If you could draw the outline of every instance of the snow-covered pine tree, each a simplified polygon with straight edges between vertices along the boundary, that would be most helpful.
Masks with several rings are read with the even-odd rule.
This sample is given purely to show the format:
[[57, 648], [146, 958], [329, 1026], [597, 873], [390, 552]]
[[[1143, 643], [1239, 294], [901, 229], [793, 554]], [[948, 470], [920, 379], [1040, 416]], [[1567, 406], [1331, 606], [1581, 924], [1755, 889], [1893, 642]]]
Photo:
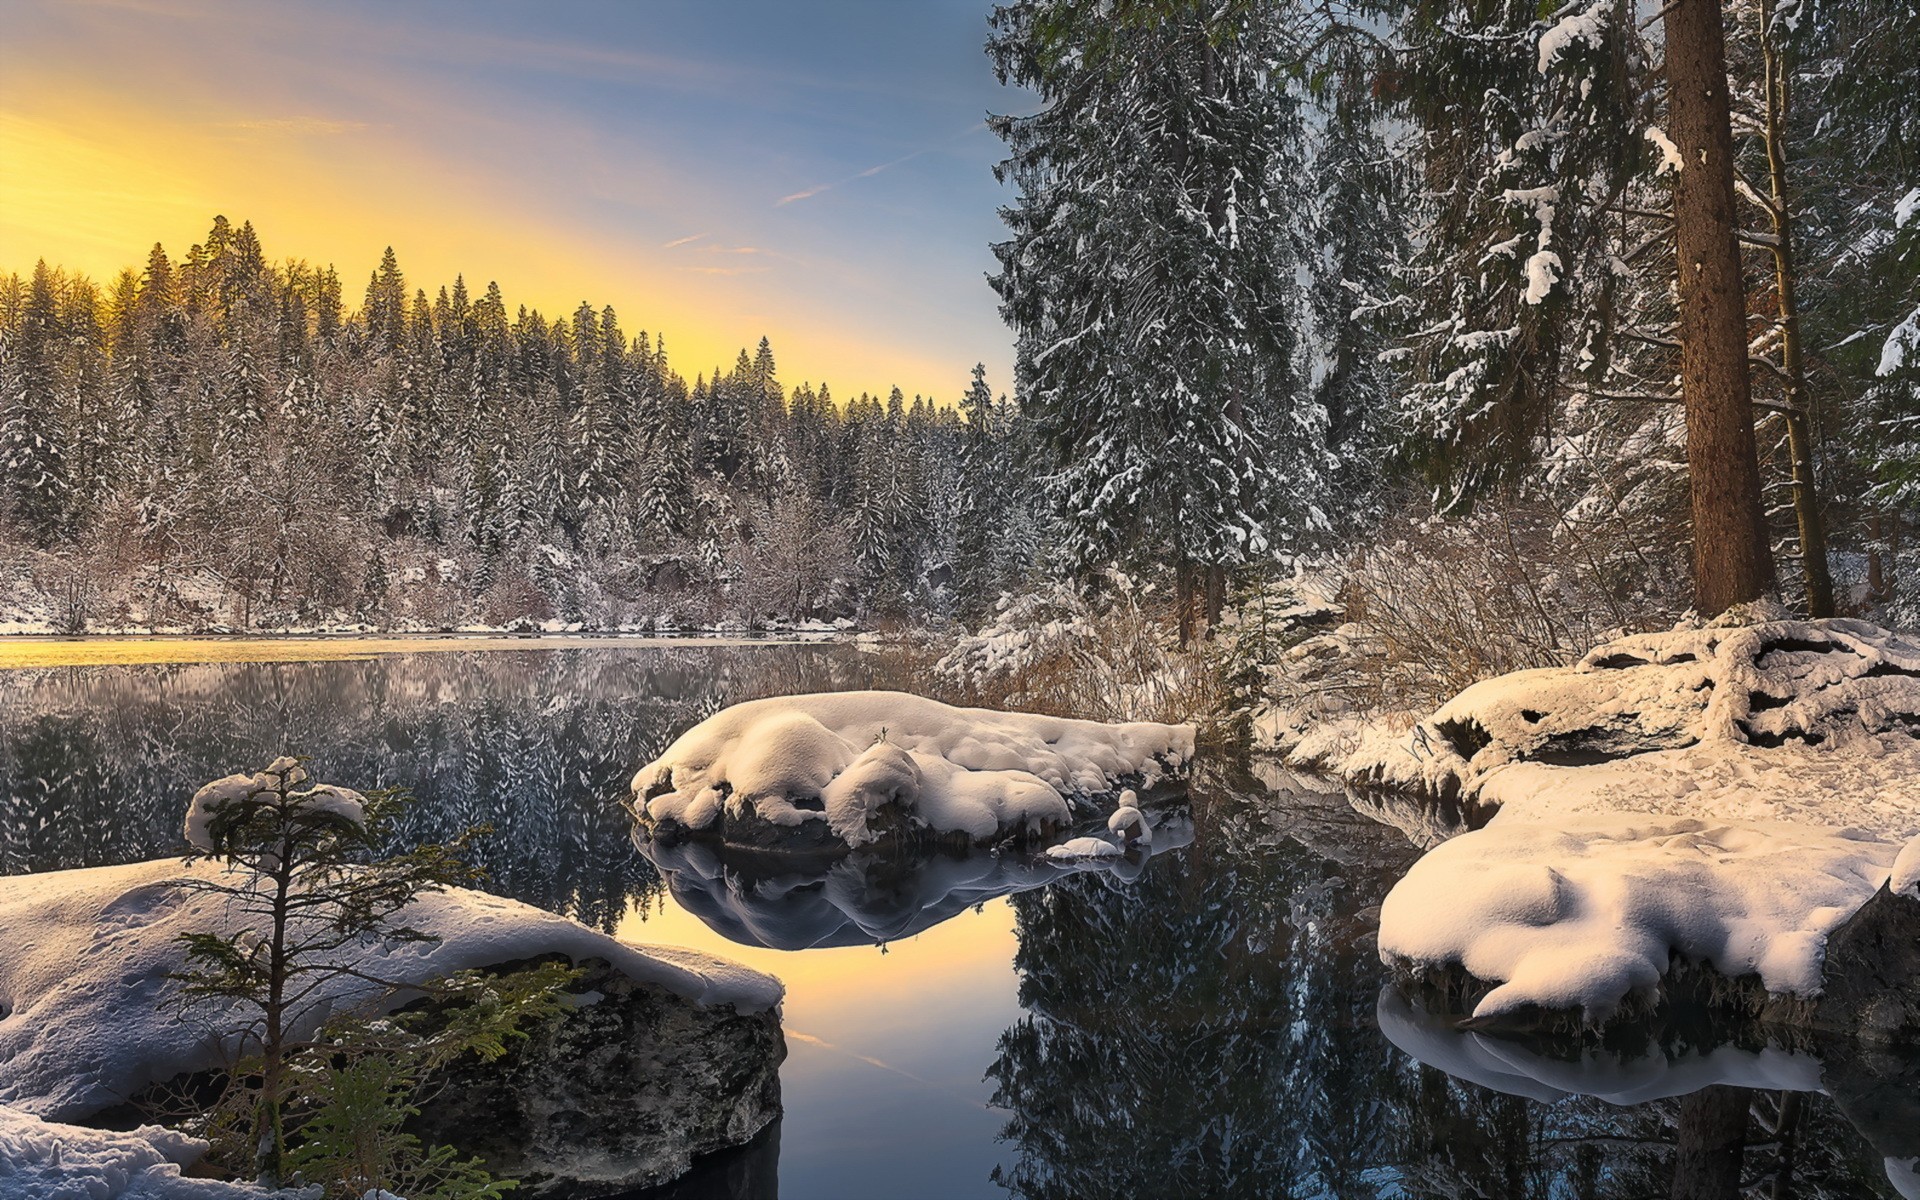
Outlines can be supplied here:
[[1225, 570], [1270, 554], [1312, 515], [1291, 498], [1324, 495], [1329, 464], [1320, 409], [1307, 401], [1296, 354], [1300, 260], [1294, 227], [1303, 125], [1284, 65], [1297, 60], [1287, 7], [1235, 0], [1124, 0], [1100, 7], [1069, 0], [1019, 0], [994, 7], [988, 49], [1000, 80], [1036, 91], [1044, 106], [1032, 116], [991, 119], [1010, 156], [996, 169], [1020, 194], [1002, 213], [1012, 236], [995, 247], [1003, 316], [1015, 330], [1021, 395], [1055, 461], [1047, 482], [1074, 563], [1084, 568], [1113, 560], [1174, 562], [1183, 636], [1190, 634], [1203, 586], [1210, 609], [1218, 609]]

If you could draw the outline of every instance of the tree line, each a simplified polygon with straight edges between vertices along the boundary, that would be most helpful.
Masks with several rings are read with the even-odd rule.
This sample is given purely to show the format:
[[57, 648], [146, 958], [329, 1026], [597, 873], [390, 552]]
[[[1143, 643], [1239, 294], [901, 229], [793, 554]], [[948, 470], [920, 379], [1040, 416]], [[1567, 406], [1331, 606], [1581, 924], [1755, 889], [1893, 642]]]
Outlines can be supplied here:
[[497, 285], [411, 288], [390, 248], [351, 308], [336, 268], [269, 260], [252, 225], [216, 218], [205, 240], [177, 261], [156, 244], [142, 270], [123, 270], [106, 287], [40, 262], [28, 277], [0, 276], [0, 526], [73, 625], [304, 625], [355, 620], [387, 627], [558, 621], [600, 625], [943, 615], [976, 610], [1033, 570], [1040, 544], [1024, 417], [976, 371], [957, 407], [902, 393], [837, 400], [826, 385], [782, 386], [768, 341], [689, 383], [670, 366], [663, 337], [626, 333], [615, 310], [583, 303], [565, 320], [508, 304]]

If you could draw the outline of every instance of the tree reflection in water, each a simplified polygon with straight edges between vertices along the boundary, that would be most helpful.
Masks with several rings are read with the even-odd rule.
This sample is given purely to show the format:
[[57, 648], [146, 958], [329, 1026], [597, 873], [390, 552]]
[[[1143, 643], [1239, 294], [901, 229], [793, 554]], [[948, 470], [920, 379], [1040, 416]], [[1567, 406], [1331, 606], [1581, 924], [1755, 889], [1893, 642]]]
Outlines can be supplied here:
[[127, 862], [177, 852], [185, 802], [205, 780], [259, 766], [285, 752], [313, 755], [318, 775], [362, 788], [405, 787], [419, 798], [399, 836], [409, 841], [440, 840], [473, 823], [495, 827], [475, 857], [490, 873], [486, 888], [610, 930], [632, 903], [658, 893], [658, 876], [631, 846], [631, 820], [619, 804], [632, 772], [682, 731], [727, 704], [774, 693], [870, 686], [872, 662], [842, 646], [670, 647], [401, 655], [362, 661], [71, 668], [10, 672], [0, 693], [0, 875]]
[[1789, 1050], [1750, 1045], [1752, 1031], [1709, 1031], [1723, 1046], [1649, 1042], [1636, 1053], [1557, 1058], [1553, 1047], [1491, 1041], [1459, 1032], [1454, 1022], [1396, 1013], [1374, 950], [1377, 905], [1411, 852], [1395, 832], [1359, 821], [1344, 805], [1289, 783], [1248, 803], [1249, 780], [1224, 778], [1195, 787], [1196, 841], [1184, 854], [1157, 857], [1135, 884], [1080, 877], [1014, 898], [1023, 1019], [1003, 1034], [990, 1072], [1018, 1159], [995, 1178], [1012, 1195], [1047, 1200], [1094, 1196], [1559, 1198], [1892, 1197], [1900, 1160], [1920, 1153], [1920, 1094], [1912, 1061], [1885, 1055], [1870, 1063], [1846, 1045]]
[[[1551, 1200], [1650, 1200], [1655, 1197], [1884, 1197], [1919, 1196], [1920, 1066], [1914, 1058], [1829, 1040], [1792, 1040], [1695, 1021], [1606, 1052], [1478, 1037], [1387, 993], [1373, 943], [1381, 898], [1417, 852], [1400, 833], [1286, 775], [1212, 767], [1195, 782], [1190, 824], [1169, 827], [1150, 858], [1073, 871], [1018, 857], [935, 855], [907, 862], [857, 854], [815, 870], [732, 862], [694, 847], [661, 860], [677, 902], [736, 942], [806, 948], [909, 938], [989, 896], [1012, 893], [1021, 1018], [997, 1038], [952, 1048], [988, 1072], [1012, 1153], [993, 1181], [1019, 1197], [1503, 1197]], [[660, 874], [634, 848], [622, 798], [630, 772], [683, 730], [727, 704], [768, 694], [885, 685], [890, 660], [840, 647], [772, 646], [431, 654], [352, 662], [82, 668], [10, 673], [0, 689], [0, 874], [132, 861], [176, 850], [183, 804], [200, 782], [290, 751], [313, 754], [322, 778], [411, 789], [421, 798], [405, 837], [440, 839], [474, 821], [497, 827], [481, 853], [494, 890], [604, 927], [663, 892]], [[674, 1195], [772, 1195], [777, 1144], [771, 1136]], [[974, 1179], [900, 1179], [896, 1194], [935, 1197], [992, 1190], [984, 1167]], [[916, 1114], [902, 1110], [896, 1137], [912, 1140]]]

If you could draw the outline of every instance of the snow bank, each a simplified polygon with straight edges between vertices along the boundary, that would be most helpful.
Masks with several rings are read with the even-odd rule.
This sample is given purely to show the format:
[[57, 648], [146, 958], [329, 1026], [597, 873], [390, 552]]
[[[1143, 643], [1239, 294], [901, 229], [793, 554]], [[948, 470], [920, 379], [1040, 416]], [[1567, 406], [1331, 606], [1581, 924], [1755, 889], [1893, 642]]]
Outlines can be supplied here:
[[[52, 1119], [74, 1119], [124, 1100], [149, 1084], [220, 1065], [225, 1057], [209, 1029], [238, 1027], [210, 1004], [186, 1016], [170, 1003], [179, 988], [168, 976], [186, 966], [178, 938], [190, 932], [231, 930], [223, 898], [176, 884], [182, 880], [218, 878], [227, 869], [214, 862], [161, 861], [0, 878], [0, 922], [14, 945], [0, 961], [0, 1101]], [[442, 937], [441, 942], [368, 945], [357, 966], [380, 978], [407, 982], [556, 952], [573, 960], [601, 959], [636, 981], [655, 984], [698, 1004], [734, 1004], [743, 1011], [764, 1011], [779, 1002], [782, 986], [771, 977], [693, 951], [632, 946], [528, 905], [474, 891], [454, 889], [423, 897], [400, 916], [404, 923]], [[335, 1009], [366, 1003], [379, 990], [357, 980], [340, 979], [326, 998]]]
[[1775, 823], [1735, 823], [1683, 818], [1621, 818], [1556, 825], [1501, 821], [1440, 845], [1415, 864], [1382, 904], [1380, 948], [1383, 958], [1414, 970], [1459, 965], [1478, 980], [1501, 981], [1474, 1009], [1474, 1017], [1498, 1016], [1526, 1006], [1582, 1012], [1603, 1022], [1629, 994], [1652, 994], [1676, 954], [1733, 978], [1757, 975], [1770, 993], [1812, 997], [1820, 991], [1822, 954], [1827, 937], [1882, 885], [1898, 848], [1859, 836]]
[[1920, 647], [1866, 622], [1762, 620], [1617, 639], [1568, 668], [1517, 672], [1468, 687], [1403, 737], [1362, 739], [1341, 769], [1363, 785], [1407, 787], [1433, 801], [1498, 809], [1487, 827], [1444, 842], [1416, 864], [1382, 905], [1382, 959], [1413, 972], [1457, 967], [1495, 987], [1474, 1010], [1482, 1018], [1533, 1006], [1606, 1020], [1630, 994], [1652, 995], [1675, 957], [1710, 966], [1726, 977], [1756, 977], [1772, 995], [1819, 996], [1827, 938], [1882, 886], [1920, 887], [1920, 684]]
[[736, 705], [697, 725], [636, 773], [632, 785], [635, 809], [649, 827], [668, 822], [696, 830], [722, 827], [729, 818], [751, 815], [772, 825], [792, 828], [822, 820], [838, 840], [855, 847], [877, 840], [873, 819], [889, 807], [934, 833], [963, 833], [978, 844], [1009, 835], [1035, 835], [1064, 826], [1072, 816], [1073, 801], [1114, 793], [1126, 782], [1150, 786], [1183, 767], [1193, 757], [1193, 727], [1142, 722], [1113, 725], [1025, 714], [959, 708], [898, 692], [851, 692], [773, 698]]
[[[1920, 727], [1920, 647], [1867, 621], [1834, 619], [1715, 625], [1619, 639], [1596, 648], [1574, 666], [1515, 672], [1468, 687], [1403, 737], [1367, 739], [1335, 765], [1342, 774], [1358, 781], [1478, 799], [1501, 772], [1516, 763], [1579, 768], [1661, 751], [1717, 746], [1748, 762], [1748, 748], [1831, 748], [1862, 762], [1910, 748]], [[1547, 779], [1535, 773], [1528, 786], [1509, 789], [1514, 796], [1535, 793]], [[1790, 772], [1813, 759], [1787, 756]], [[1920, 830], [1889, 829], [1894, 836]]]
[[53, 1123], [18, 1109], [0, 1106], [0, 1196], [12, 1200], [258, 1200], [268, 1197], [296, 1197], [302, 1192], [274, 1191], [251, 1185], [181, 1177], [182, 1168], [195, 1164], [208, 1150], [205, 1142], [165, 1128], [146, 1125], [132, 1132], [117, 1132]]

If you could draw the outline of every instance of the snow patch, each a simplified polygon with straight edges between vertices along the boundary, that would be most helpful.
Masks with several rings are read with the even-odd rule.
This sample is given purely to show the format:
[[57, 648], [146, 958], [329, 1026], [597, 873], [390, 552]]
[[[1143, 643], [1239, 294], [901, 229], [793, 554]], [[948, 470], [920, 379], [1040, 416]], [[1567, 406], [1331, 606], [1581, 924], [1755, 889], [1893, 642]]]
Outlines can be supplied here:
[[1599, 0], [1584, 10], [1565, 17], [1543, 33], [1538, 44], [1538, 72], [1544, 75], [1562, 55], [1575, 46], [1584, 45], [1599, 48], [1604, 46], [1607, 8], [1606, 0]]
[[143, 1126], [131, 1132], [108, 1131], [50, 1122], [15, 1108], [0, 1105], [0, 1196], [15, 1200], [261, 1200], [266, 1197], [313, 1197], [314, 1191], [274, 1191], [252, 1185], [182, 1177], [182, 1169], [198, 1162], [209, 1148], [206, 1142], [163, 1127]]
[[1645, 138], [1657, 148], [1661, 156], [1661, 161], [1655, 174], [1670, 172], [1678, 173], [1683, 167], [1683, 159], [1676, 145], [1660, 128], [1650, 126], [1644, 132]]
[[823, 820], [839, 840], [856, 847], [877, 840], [871, 822], [883, 808], [896, 807], [921, 827], [985, 842], [1001, 836], [1038, 834], [1068, 823], [1072, 800], [1111, 794], [1130, 781], [1149, 786], [1183, 767], [1193, 756], [1194, 728], [1146, 722], [1114, 724], [961, 708], [898, 692], [850, 692], [770, 698], [733, 706], [697, 725], [636, 773], [632, 785], [635, 809], [648, 823], [673, 822], [691, 829], [710, 829], [748, 811], [778, 827]]

